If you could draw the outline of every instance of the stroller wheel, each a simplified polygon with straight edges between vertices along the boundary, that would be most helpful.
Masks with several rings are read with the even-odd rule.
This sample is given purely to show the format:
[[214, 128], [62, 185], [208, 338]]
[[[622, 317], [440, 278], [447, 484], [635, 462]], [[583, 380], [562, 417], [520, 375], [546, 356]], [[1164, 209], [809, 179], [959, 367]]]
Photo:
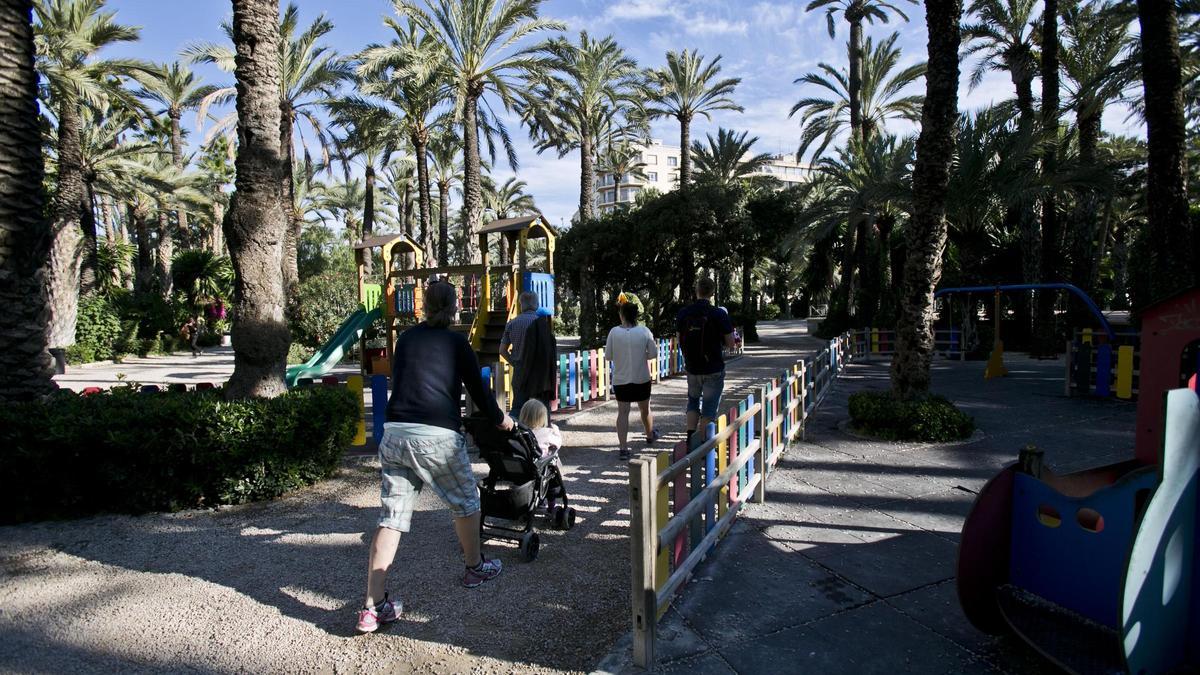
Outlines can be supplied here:
[[563, 523], [562, 528], [568, 530], [572, 529], [574, 527], [576, 519], [576, 512], [573, 507], [569, 507], [564, 511], [563, 518]]
[[531, 531], [525, 533], [521, 538], [519, 545], [519, 549], [525, 562], [531, 562], [537, 558], [539, 547], [539, 535], [535, 532]]

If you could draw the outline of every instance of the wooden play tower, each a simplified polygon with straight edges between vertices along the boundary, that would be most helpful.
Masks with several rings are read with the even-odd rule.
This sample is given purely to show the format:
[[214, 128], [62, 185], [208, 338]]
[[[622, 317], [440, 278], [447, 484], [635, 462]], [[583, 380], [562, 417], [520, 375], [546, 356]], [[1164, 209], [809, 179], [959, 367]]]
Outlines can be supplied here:
[[[379, 308], [384, 327], [385, 345], [382, 351], [366, 349], [366, 332], [360, 337], [363, 374], [390, 374], [390, 366], [394, 342], [404, 323], [411, 323], [420, 313], [422, 299], [419, 273], [424, 263], [423, 249], [415, 240], [403, 234], [381, 234], [368, 237], [354, 245], [356, 263], [359, 301], [367, 311]], [[374, 248], [381, 248], [383, 285], [367, 283], [366, 260]]]

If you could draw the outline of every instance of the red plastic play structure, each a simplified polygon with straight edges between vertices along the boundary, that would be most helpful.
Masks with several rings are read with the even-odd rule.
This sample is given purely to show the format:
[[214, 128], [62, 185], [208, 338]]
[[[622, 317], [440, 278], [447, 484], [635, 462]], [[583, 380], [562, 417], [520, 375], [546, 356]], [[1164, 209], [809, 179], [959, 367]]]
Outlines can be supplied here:
[[962, 529], [957, 570], [958, 593], [965, 616], [980, 630], [994, 634], [1013, 632], [1070, 673], [1114, 672], [1149, 673], [1188, 671], [1200, 667], [1200, 556], [1195, 545], [1200, 519], [1200, 400], [1195, 389], [1200, 362], [1200, 291], [1197, 287], [1142, 310], [1141, 394], [1137, 412], [1136, 459], [1058, 477], [1042, 466], [1040, 451], [1033, 447], [1022, 451], [1019, 460], [991, 479], [981, 491]]

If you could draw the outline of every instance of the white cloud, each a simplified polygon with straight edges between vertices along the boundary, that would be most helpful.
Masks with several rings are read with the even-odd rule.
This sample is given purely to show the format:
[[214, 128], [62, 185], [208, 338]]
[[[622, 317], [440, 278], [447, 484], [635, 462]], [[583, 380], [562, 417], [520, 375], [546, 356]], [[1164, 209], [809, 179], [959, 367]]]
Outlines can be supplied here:
[[624, 0], [610, 6], [604, 16], [615, 19], [641, 20], [665, 17], [677, 17], [676, 5], [668, 0]]
[[723, 18], [706, 16], [702, 14], [681, 19], [685, 32], [690, 35], [708, 36], [729, 35], [746, 35], [749, 25], [744, 21], [731, 21]]

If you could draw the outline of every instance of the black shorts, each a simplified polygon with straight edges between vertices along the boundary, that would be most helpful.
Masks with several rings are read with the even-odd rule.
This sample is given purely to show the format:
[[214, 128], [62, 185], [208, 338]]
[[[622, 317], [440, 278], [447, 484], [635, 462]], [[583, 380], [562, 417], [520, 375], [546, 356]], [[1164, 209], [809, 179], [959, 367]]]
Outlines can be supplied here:
[[649, 399], [651, 394], [651, 381], [643, 383], [637, 383], [614, 385], [613, 389], [616, 399], [621, 402], [627, 402], [631, 403], [645, 401]]

